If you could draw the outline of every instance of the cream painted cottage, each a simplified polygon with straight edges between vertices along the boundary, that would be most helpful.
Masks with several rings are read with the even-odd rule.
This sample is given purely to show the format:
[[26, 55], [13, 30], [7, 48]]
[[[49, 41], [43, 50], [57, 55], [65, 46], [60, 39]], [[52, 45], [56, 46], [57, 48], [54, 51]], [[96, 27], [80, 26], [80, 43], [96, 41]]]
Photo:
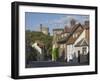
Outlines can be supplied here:
[[[84, 26], [83, 24], [82, 26], [79, 22], [79, 24], [75, 24], [69, 33], [69, 34], [66, 35], [68, 36], [65, 36], [61, 39], [58, 41], [58, 43], [60, 47], [58, 48], [61, 48], [61, 46], [64, 52], [61, 52], [64, 54], [64, 58], [68, 63], [71, 59], [72, 61], [74, 57], [79, 58], [80, 58], [80, 56], [84, 55], [84, 56], [88, 54], [89, 54], [89, 23], [88, 25], [86, 21]], [[62, 55], [60, 51], [59, 54], [60, 52], [60, 57]]]

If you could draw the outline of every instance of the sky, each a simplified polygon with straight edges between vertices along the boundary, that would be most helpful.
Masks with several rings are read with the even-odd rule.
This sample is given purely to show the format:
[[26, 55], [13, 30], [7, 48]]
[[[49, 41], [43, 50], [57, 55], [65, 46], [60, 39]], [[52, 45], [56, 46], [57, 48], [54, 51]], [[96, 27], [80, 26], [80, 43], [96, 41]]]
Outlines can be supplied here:
[[78, 22], [79, 23], [80, 21], [81, 25], [82, 23], [83, 25], [85, 20], [89, 20], [89, 16], [87, 15], [80, 15], [76, 14], [78, 15], [70, 14], [65, 14], [51, 13], [43, 13], [29, 12], [25, 12], [25, 26], [26, 30], [37, 31], [39, 31], [40, 24], [41, 24], [46, 27], [49, 27], [49, 31], [52, 35], [52, 29], [57, 28], [63, 28], [67, 25], [69, 28], [70, 26], [70, 21], [71, 19], [75, 19], [77, 23]]

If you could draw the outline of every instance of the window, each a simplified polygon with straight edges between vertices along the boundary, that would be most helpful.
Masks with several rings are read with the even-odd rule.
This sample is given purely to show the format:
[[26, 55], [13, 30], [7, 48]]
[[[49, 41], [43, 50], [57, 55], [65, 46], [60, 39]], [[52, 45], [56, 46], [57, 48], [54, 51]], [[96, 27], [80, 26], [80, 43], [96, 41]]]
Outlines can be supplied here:
[[83, 47], [82, 50], [83, 55], [87, 53], [87, 48], [85, 47]]

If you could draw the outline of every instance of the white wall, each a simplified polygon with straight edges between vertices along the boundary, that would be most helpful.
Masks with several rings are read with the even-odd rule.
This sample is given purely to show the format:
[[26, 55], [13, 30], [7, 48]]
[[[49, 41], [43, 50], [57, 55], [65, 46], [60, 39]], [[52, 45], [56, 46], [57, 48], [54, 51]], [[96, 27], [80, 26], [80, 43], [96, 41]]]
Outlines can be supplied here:
[[[0, 68], [0, 81], [14, 81], [14, 80], [10, 78], [10, 72], [11, 66], [10, 68], [11, 62], [10, 64], [11, 60], [11, 5], [10, 5], [12, 1], [15, 1], [13, 0], [1, 0], [0, 3], [0, 65], [1, 63]], [[100, 5], [100, 0], [21, 0], [22, 1], [40, 2], [49, 3], [67, 4], [82, 5], [98, 6], [99, 7], [98, 11], [99, 9], [99, 13], [97, 14], [100, 14]], [[46, 78], [34, 79], [34, 81], [99, 81], [100, 79], [100, 74], [96, 75], [90, 75], [78, 76], [74, 76], [60, 77], [50, 78]], [[26, 81], [33, 81], [33, 79], [26, 79]], [[100, 23], [97, 23], [99, 24], [99, 26], [98, 30], [100, 30]], [[98, 18], [99, 22], [100, 22], [100, 15], [99, 16]], [[100, 58], [100, 49], [98, 55], [99, 54], [98, 58], [99, 57]], [[99, 64], [99, 69], [100, 67], [100, 63], [97, 64]], [[99, 38], [98, 40], [100, 41], [100, 37]], [[99, 41], [99, 44], [97, 45], [100, 45], [100, 43]], [[100, 60], [99, 58], [99, 63], [100, 61]], [[17, 0], [19, 1], [21, 1], [19, 0]], [[100, 46], [98, 47], [100, 48]], [[22, 81], [21, 79], [20, 81]], [[100, 35], [100, 32], [99, 33]]]
[[[85, 36], [86, 32], [86, 30], [84, 30], [76, 41], [75, 40], [74, 46], [81, 40], [84, 38], [85, 38], [86, 34]], [[74, 49], [74, 53], [75, 51], [77, 58], [78, 56], [78, 52], [80, 49], [80, 54], [82, 54], [82, 47], [75, 47]], [[88, 48], [87, 46], [87, 50], [88, 52]]]
[[[68, 60], [72, 58], [71, 56], [75, 53], [76, 53], [77, 58], [78, 56], [78, 54], [77, 53], [79, 49], [81, 54], [82, 52], [82, 48], [78, 47], [76, 48], [75, 46], [78, 42], [84, 38], [85, 38], [85, 29], [78, 38], [73, 45], [71, 44], [72, 45], [67, 45], [67, 56]], [[75, 36], [75, 35], [74, 34], [74, 36]]]
[[71, 45], [67, 45], [67, 60], [69, 63], [69, 60], [73, 59], [72, 56], [74, 53], [74, 48], [73, 44], [69, 44]]
[[84, 30], [75, 42], [74, 45], [75, 45], [81, 40], [84, 38], [85, 38], [85, 30]]
[[80, 51], [80, 54], [83, 54], [82, 48], [85, 47], [86, 47], [86, 54], [84, 55], [88, 54], [89, 49], [88, 51], [88, 46], [85, 46], [81, 47], [75, 47], [74, 50], [77, 58], [78, 56], [78, 51]]

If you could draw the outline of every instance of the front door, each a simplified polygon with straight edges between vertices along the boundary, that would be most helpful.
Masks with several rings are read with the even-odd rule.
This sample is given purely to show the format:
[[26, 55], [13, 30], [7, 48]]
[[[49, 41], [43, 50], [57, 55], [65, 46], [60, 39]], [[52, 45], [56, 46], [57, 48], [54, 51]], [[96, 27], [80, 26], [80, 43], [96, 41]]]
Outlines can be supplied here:
[[78, 51], [78, 63], [80, 63], [80, 51]]

